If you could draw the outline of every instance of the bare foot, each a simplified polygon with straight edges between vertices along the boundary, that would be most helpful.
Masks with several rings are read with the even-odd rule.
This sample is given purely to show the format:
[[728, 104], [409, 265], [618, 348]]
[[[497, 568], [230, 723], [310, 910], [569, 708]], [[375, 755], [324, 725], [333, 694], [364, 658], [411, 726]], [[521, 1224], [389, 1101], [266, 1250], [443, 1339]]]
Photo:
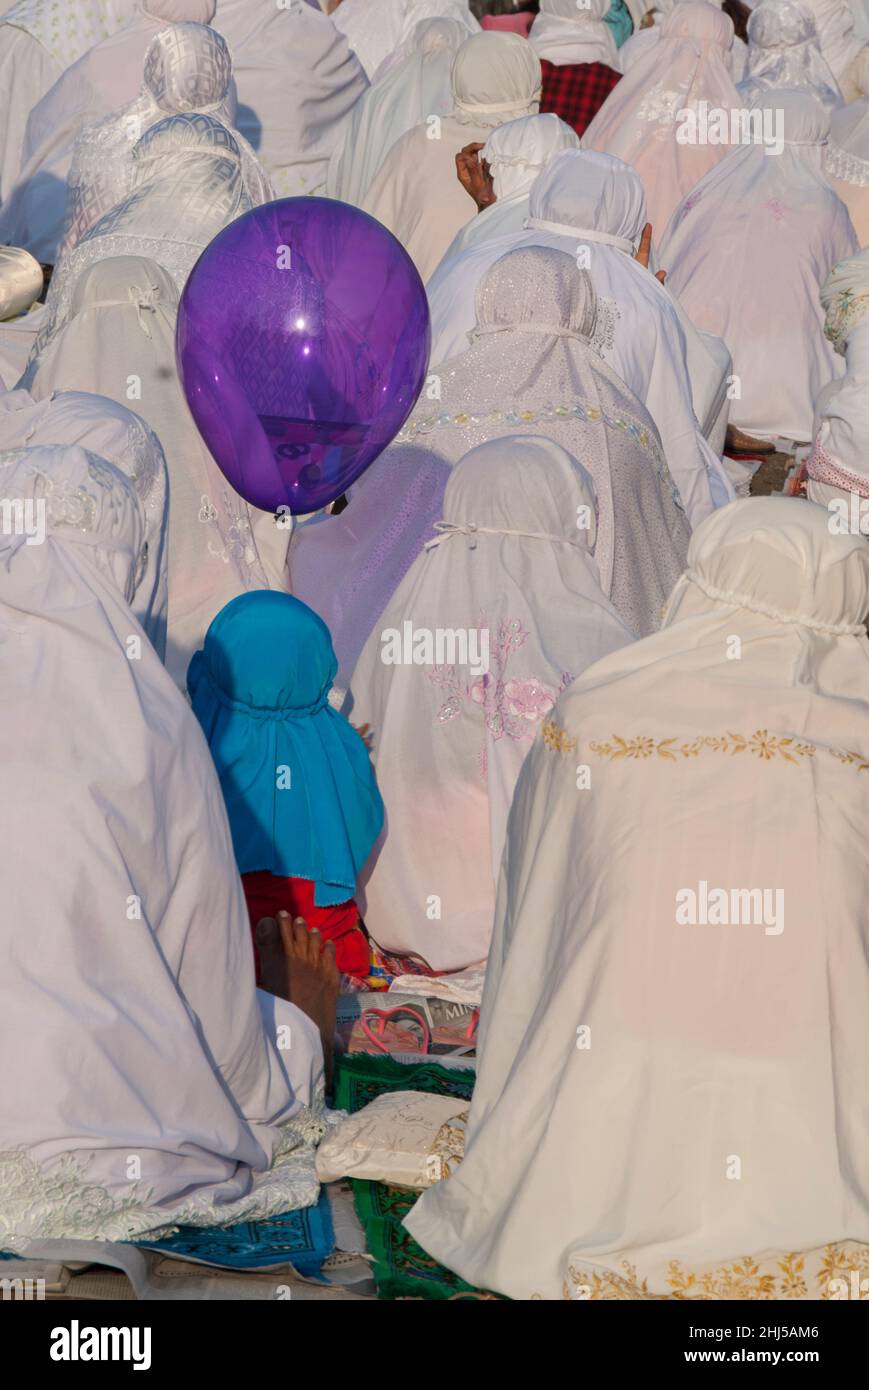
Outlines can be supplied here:
[[331, 1086], [334, 1056], [334, 1040], [339, 979], [334, 943], [328, 941], [324, 944], [320, 933], [315, 929], [309, 931], [303, 918], [292, 919], [287, 912], [279, 912], [277, 918], [264, 918], [257, 924], [257, 944], [260, 956], [262, 988], [292, 1002], [316, 1024], [321, 1034], [324, 1056], [327, 1089]]

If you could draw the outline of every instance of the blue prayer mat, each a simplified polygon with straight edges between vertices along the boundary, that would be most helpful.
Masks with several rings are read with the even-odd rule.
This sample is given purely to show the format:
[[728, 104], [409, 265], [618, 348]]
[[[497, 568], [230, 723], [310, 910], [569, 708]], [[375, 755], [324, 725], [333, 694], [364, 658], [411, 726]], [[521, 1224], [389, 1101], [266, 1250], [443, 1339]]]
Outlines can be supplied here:
[[240, 1223], [226, 1228], [202, 1228], [183, 1226], [173, 1236], [157, 1242], [135, 1242], [143, 1248], [164, 1252], [234, 1269], [289, 1263], [303, 1277], [319, 1277], [324, 1259], [334, 1250], [334, 1234], [330, 1203], [323, 1187], [317, 1205], [260, 1221]]

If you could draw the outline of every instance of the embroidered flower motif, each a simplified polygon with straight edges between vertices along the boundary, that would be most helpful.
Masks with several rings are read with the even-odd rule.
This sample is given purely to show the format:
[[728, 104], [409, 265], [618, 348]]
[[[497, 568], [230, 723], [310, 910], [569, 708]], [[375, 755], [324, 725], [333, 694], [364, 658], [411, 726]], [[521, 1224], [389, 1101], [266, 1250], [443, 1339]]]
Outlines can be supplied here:
[[777, 199], [770, 199], [764, 204], [765, 208], [769, 210], [774, 220], [778, 223], [784, 220], [787, 210], [785, 206]]
[[702, 197], [702, 191], [696, 190], [685, 199], [683, 206], [683, 213], [689, 212], [698, 204]]
[[550, 690], [532, 678], [525, 680], [512, 679], [506, 683], [504, 689], [507, 705], [511, 713], [530, 721], [536, 721], [554, 707], [555, 698]]

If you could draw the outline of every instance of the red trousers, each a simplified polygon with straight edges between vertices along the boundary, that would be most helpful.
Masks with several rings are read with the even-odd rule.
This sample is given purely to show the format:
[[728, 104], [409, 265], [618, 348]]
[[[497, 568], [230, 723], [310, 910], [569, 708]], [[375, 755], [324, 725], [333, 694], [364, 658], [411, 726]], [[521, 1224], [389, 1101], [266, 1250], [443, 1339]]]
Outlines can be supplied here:
[[264, 917], [276, 917], [278, 911], [286, 911], [293, 917], [303, 917], [309, 929], [317, 928], [325, 941], [331, 940], [335, 944], [338, 969], [343, 973], [364, 977], [369, 971], [369, 943], [359, 924], [359, 913], [354, 900], [330, 907], [317, 907], [314, 903], [314, 883], [305, 879], [275, 876], [265, 871], [245, 873], [242, 878], [254, 940], [257, 976], [260, 981], [260, 965], [255, 938], [256, 925]]

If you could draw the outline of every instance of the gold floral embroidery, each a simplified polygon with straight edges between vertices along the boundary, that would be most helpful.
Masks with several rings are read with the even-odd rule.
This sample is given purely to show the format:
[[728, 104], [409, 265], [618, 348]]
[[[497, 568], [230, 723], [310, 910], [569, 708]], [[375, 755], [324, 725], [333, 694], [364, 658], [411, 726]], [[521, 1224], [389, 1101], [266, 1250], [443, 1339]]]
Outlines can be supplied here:
[[[628, 760], [640, 761], [655, 757], [672, 762], [699, 757], [704, 751], [734, 755], [746, 752], [764, 763], [780, 759], [795, 765], [806, 759], [815, 757], [818, 751], [817, 745], [790, 737], [779, 737], [762, 728], [749, 736], [731, 732], [718, 736], [707, 735], [681, 741], [676, 737], [656, 740], [646, 735], [624, 738], [614, 734], [609, 741], [590, 741], [588, 745], [590, 752], [609, 761]], [[543, 742], [551, 751], [563, 754], [574, 754], [580, 746], [579, 741], [552, 719], [542, 725]], [[845, 766], [853, 767], [858, 772], [869, 771], [869, 757], [855, 751], [829, 747], [822, 750]]]
[[[614, 1271], [586, 1269], [577, 1264], [569, 1265], [563, 1288], [563, 1298], [572, 1301], [688, 1300], [759, 1301], [798, 1300], [808, 1298], [831, 1299], [831, 1286], [835, 1280], [848, 1281], [853, 1272], [859, 1277], [869, 1274], [869, 1247], [849, 1244], [845, 1246], [828, 1245], [821, 1251], [783, 1253], [774, 1260], [757, 1261], [749, 1257], [711, 1270], [696, 1272], [686, 1268], [677, 1259], [670, 1262], [666, 1281], [671, 1293], [651, 1293], [646, 1279], [639, 1280], [635, 1266], [622, 1261], [623, 1275]], [[816, 1292], [810, 1293], [807, 1260], [816, 1266], [814, 1273]]]
[[544, 743], [550, 750], [562, 753], [570, 753], [576, 750], [577, 740], [573, 738], [563, 729], [553, 721], [545, 721], [542, 726], [542, 735]]

